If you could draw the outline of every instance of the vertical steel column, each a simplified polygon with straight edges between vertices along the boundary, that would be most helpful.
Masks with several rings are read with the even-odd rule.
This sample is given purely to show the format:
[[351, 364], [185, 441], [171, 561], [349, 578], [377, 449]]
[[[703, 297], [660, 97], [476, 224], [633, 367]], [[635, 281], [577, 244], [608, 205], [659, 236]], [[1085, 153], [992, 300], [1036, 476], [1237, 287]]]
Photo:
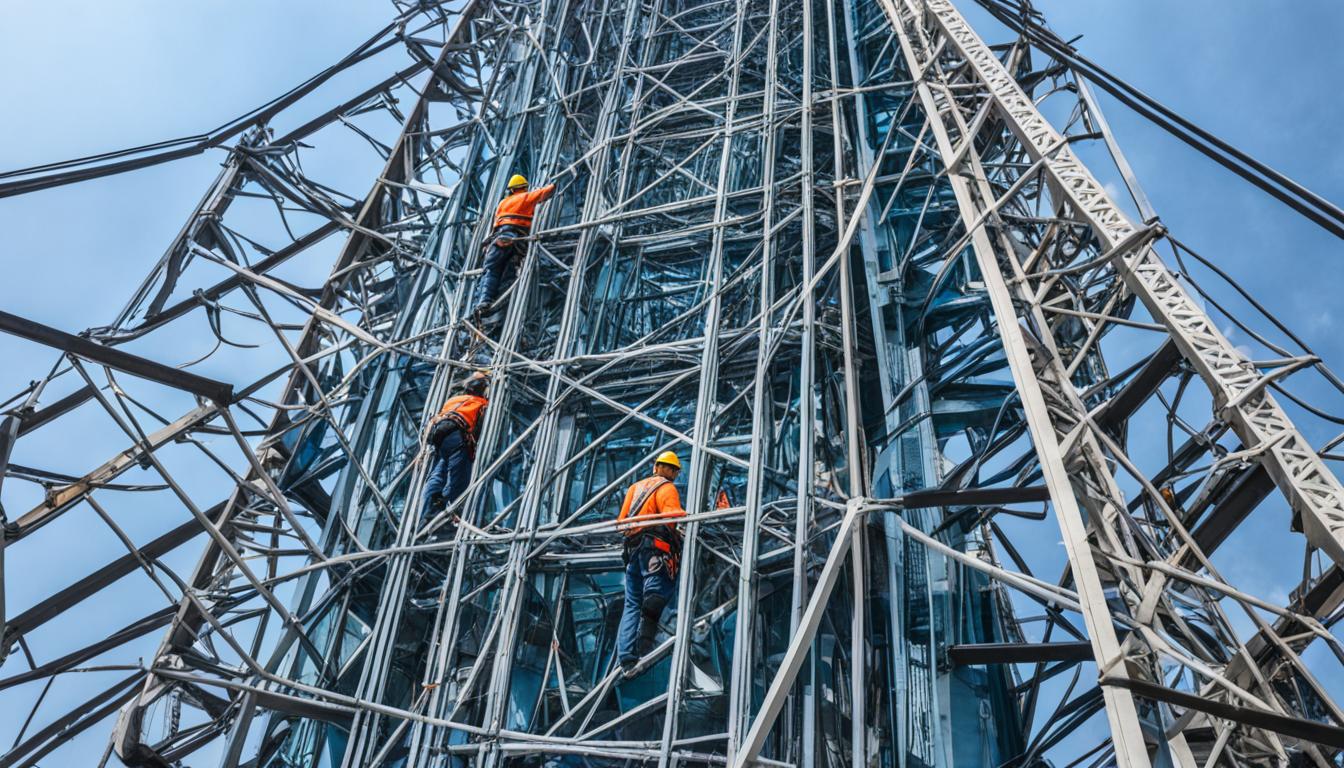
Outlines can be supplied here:
[[[522, 585], [526, 577], [526, 561], [530, 543], [530, 529], [535, 526], [544, 488], [552, 477], [560, 412], [550, 409], [537, 436], [530, 469], [516, 528], [526, 533], [511, 545], [507, 573], [497, 609], [513, 620], [505, 622], [498, 641], [499, 645], [492, 668], [484, 725], [493, 733], [504, 727], [502, 720], [513, 661], [513, 648], [519, 628], [517, 618], [521, 609]], [[602, 208], [603, 192], [600, 180], [605, 177], [610, 159], [609, 146], [616, 116], [617, 96], [622, 90], [623, 73], [628, 56], [639, 5], [638, 0], [628, 0], [625, 10], [622, 46], [616, 57], [617, 65], [608, 83], [598, 123], [601, 132], [593, 139], [598, 146], [608, 147], [608, 151], [597, 153], [598, 162], [587, 188], [583, 212], [594, 219]], [[554, 353], [559, 356], [568, 354], [575, 341], [579, 314], [583, 306], [583, 275], [597, 234], [593, 228], [585, 228], [581, 234], [570, 269], [570, 278]], [[549, 376], [547, 402], [556, 402], [566, 385], [557, 370]], [[485, 750], [484, 765], [493, 766], [501, 759], [496, 742], [491, 742]]]
[[[723, 123], [723, 145], [720, 157], [715, 200], [711, 250], [706, 268], [707, 278], [705, 285], [707, 301], [704, 311], [704, 337], [699, 376], [693, 446], [691, 453], [691, 473], [685, 506], [690, 515], [706, 510], [709, 490], [709, 455], [706, 449], [711, 438], [711, 419], [718, 411], [718, 384], [719, 342], [725, 220], [727, 211], [727, 189], [731, 164], [741, 67], [743, 30], [748, 0], [734, 0], [733, 42], [729, 57], [729, 84]], [[672, 744], [676, 737], [689, 648], [689, 635], [698, 541], [699, 523], [693, 522], [687, 526], [681, 561], [685, 564], [680, 573], [677, 606], [677, 624], [674, 643], [659, 768], [667, 768], [671, 763]]]
[[770, 0], [766, 62], [765, 92], [763, 98], [762, 200], [761, 205], [764, 237], [762, 242], [757, 354], [752, 399], [751, 457], [748, 475], [742, 535], [742, 550], [738, 575], [738, 618], [735, 626], [729, 696], [727, 754], [731, 760], [749, 716], [754, 683], [752, 650], [756, 631], [757, 561], [764, 467], [766, 460], [766, 423], [770, 413], [766, 402], [769, 372], [772, 365], [769, 342], [773, 336], [772, 313], [775, 249], [774, 211], [777, 119], [776, 110], [779, 0]]
[[[1063, 462], [1063, 452], [1051, 426], [1046, 404], [991, 243], [985, 230], [977, 226], [971, 233], [971, 245], [986, 283], [1017, 390], [1024, 406], [1040, 464], [1053, 501], [1078, 588], [1084, 616], [1099, 668], [1108, 669], [1115, 665], [1117, 673], [1125, 674], [1120, 646], [1087, 537], [1086, 527]], [[1148, 752], [1133, 697], [1128, 690], [1105, 686], [1103, 690], [1117, 759], [1123, 768], [1150, 766]], [[943, 158], [958, 156], [925, 75], [932, 62], [925, 64], [916, 54], [905, 23], [889, 0], [882, 0], [896, 30], [908, 65], [917, 82], [916, 89]], [[978, 219], [967, 178], [953, 171], [948, 175], [965, 223]], [[906, 7], [911, 19], [917, 20], [919, 11]]]

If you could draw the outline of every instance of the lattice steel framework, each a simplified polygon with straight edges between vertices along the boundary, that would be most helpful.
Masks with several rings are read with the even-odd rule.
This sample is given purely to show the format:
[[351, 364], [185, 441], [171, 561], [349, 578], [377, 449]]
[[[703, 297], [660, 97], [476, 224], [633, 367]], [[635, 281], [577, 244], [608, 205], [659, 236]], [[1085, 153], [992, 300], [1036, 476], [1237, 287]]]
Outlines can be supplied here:
[[[1341, 765], [1344, 717], [1326, 686], [1344, 652], [1332, 631], [1344, 601], [1344, 492], [1311, 437], [1341, 420], [1286, 388], [1305, 379], [1344, 389], [1325, 365], [1272, 317], [1232, 318], [1186, 261], [1219, 271], [1160, 225], [1074, 65], [1036, 37], [1029, 5], [982, 3], [1023, 36], [989, 48], [947, 0], [475, 0], [396, 4], [396, 21], [331, 69], [263, 108], [204, 136], [0, 176], [0, 195], [21, 194], [231, 145], [217, 181], [116, 321], [77, 337], [4, 313], [3, 331], [62, 351], [53, 368], [8, 401], [0, 435], [7, 521], [3, 555], [58, 552], [61, 538], [105, 527], [127, 554], [83, 569], [36, 604], [0, 614], [0, 696], [23, 723], [0, 765], [103, 764], [146, 766], [748, 765]], [[676, 606], [635, 679], [623, 679], [612, 660], [622, 578], [613, 517], [624, 488], [667, 448], [683, 451], [687, 533]], [[478, 367], [493, 371], [491, 401], [469, 491], [443, 515], [419, 510], [423, 425], [457, 379]], [[561, 187], [543, 209], [501, 323], [484, 330], [464, 317], [496, 199], [515, 170]], [[1253, 515], [1302, 530], [1303, 582], [1284, 606], [1229, 584], [1210, 558]], [[92, 470], [20, 465], [26, 435], [63, 429], [119, 433], [128, 447]], [[385, 67], [369, 88], [336, 105], [321, 104], [321, 86], [340, 72]], [[328, 176], [352, 162], [378, 175], [364, 198], [340, 192]], [[1079, 157], [1129, 191], [1143, 223], [1135, 225]], [[188, 574], [166, 561], [191, 542], [203, 552]], [[136, 511], [157, 510], [174, 524], [150, 530]], [[1234, 349], [1226, 322], [1253, 340]]]

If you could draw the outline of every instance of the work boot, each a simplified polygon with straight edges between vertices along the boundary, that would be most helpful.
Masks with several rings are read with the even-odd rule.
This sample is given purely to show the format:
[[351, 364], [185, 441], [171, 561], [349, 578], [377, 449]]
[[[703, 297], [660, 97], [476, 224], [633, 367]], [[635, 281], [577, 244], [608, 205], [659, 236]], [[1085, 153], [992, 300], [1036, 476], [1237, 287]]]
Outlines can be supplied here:
[[622, 659], [619, 666], [622, 676], [626, 679], [631, 679], [635, 677], [639, 659], [633, 658]]
[[658, 630], [658, 620], [644, 613], [641, 617], [635, 648], [636, 652], [641, 658], [648, 655], [653, 650], [655, 637]]
[[428, 509], [424, 511], [428, 514], [436, 514], [444, 510], [446, 506], [446, 498], [441, 494], [434, 494], [430, 496]]

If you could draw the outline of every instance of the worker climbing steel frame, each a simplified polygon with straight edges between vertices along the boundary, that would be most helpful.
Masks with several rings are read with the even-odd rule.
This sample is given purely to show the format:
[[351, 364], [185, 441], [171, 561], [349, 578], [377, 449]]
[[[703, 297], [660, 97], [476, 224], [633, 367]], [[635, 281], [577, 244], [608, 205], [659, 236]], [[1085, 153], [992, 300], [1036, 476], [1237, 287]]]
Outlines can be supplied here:
[[[1188, 253], [1155, 222], [1085, 83], [1024, 41], [990, 50], [946, 0], [538, 0], [526, 3], [399, 4], [398, 20], [328, 72], [208, 137], [0, 177], [0, 194], [17, 194], [170, 160], [241, 136], [209, 193], [125, 311], [90, 343], [14, 318], [4, 329], [62, 350], [53, 373], [11, 399], [0, 437], [7, 475], [47, 491], [7, 534], [6, 548], [50, 547], [79, 514], [97, 516], [129, 552], [0, 624], [31, 668], [0, 677], [0, 696], [33, 711], [0, 767], [72, 755], [74, 737], [99, 725], [114, 732], [102, 759], [156, 766], [215, 753], [223, 766], [594, 764], [978, 765], [1336, 763], [1344, 749], [1343, 717], [1303, 654], [1344, 653], [1330, 630], [1344, 597], [1341, 569], [1310, 557], [1314, 548], [1340, 559], [1339, 483], [1273, 398], [1293, 373], [1330, 372], [1308, 352], [1250, 365], [1151, 250], [1164, 241]], [[682, 454], [687, 535], [677, 599], [654, 651], [626, 681], [612, 658], [622, 574], [614, 518], [624, 488], [669, 447]], [[419, 432], [457, 379], [486, 364], [494, 375], [472, 483], [464, 497], [435, 518], [419, 510]], [[560, 190], [541, 210], [501, 327], [485, 335], [464, 319], [494, 204], [514, 171]], [[1208, 559], [1254, 511], [1287, 528], [1293, 515], [1264, 498], [1277, 486], [1306, 530], [1305, 582], [1284, 607], [1236, 589]], [[8, 463], [25, 435], [54, 428], [89, 401], [133, 444], [82, 478]], [[136, 572], [167, 604], [55, 659], [34, 642], [47, 624], [83, 619], [83, 601]], [[218, 359], [244, 338], [263, 349], [234, 355], [224, 382], [173, 372], [168, 347], [146, 343], [203, 315]], [[373, 154], [374, 189], [358, 199], [319, 181], [324, 139], [348, 126]], [[412, 62], [316, 118], [290, 113], [333, 75], [397, 50]], [[1105, 146], [1148, 221], [1133, 227], [1077, 158], [1088, 141]], [[136, 545], [139, 523], [118, 506], [162, 497], [191, 518]], [[64, 713], [42, 703], [70, 677], [104, 681]], [[191, 574], [179, 577], [164, 557], [205, 531], [205, 551]], [[227, 472], [210, 487], [172, 467], [194, 450]], [[302, 260], [334, 266], [317, 291], [283, 269]], [[1063, 533], [1067, 561], [1025, 545]], [[1128, 426], [1158, 413], [1168, 440]], [[168, 628], [140, 665], [136, 644]], [[247, 201], [274, 205], [269, 224]], [[119, 482], [139, 464], [150, 479]]]

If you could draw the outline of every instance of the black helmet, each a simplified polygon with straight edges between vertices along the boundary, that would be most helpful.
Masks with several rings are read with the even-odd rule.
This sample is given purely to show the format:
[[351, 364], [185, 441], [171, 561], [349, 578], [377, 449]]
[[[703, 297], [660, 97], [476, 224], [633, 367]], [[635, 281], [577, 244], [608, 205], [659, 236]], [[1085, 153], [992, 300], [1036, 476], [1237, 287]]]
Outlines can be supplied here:
[[484, 372], [478, 371], [473, 373], [464, 380], [461, 385], [462, 390], [469, 394], [479, 396], [483, 396], [488, 386], [488, 375]]

